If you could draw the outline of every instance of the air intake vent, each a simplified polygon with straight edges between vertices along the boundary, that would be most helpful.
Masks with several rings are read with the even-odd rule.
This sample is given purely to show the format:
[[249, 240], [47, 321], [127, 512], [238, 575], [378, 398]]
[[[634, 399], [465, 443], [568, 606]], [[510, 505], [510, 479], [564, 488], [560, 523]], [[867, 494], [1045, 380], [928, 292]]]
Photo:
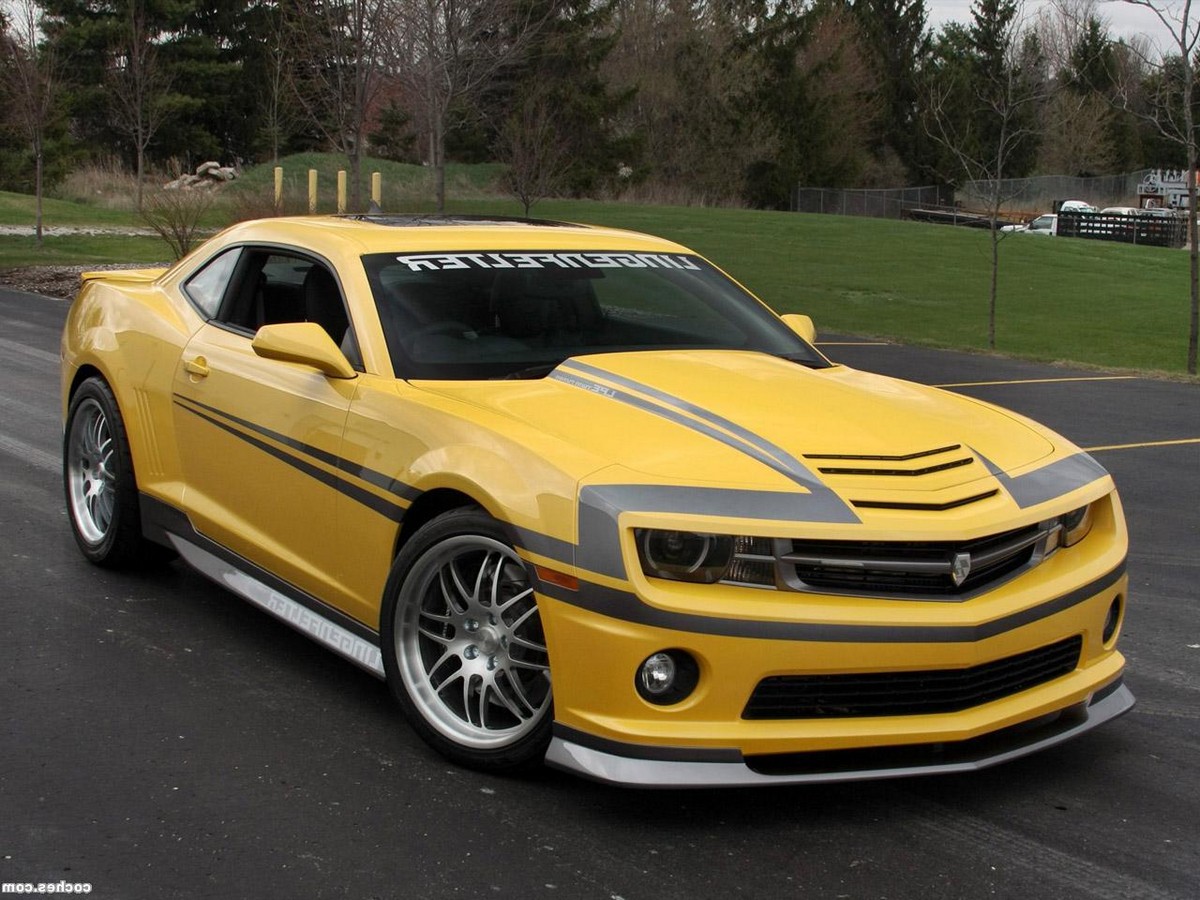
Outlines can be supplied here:
[[746, 719], [801, 719], [915, 715], [957, 712], [1007, 697], [1071, 673], [1078, 665], [1083, 638], [1076, 636], [1049, 646], [966, 669], [955, 669], [818, 676], [775, 676], [764, 679], [756, 687], [742, 715]]

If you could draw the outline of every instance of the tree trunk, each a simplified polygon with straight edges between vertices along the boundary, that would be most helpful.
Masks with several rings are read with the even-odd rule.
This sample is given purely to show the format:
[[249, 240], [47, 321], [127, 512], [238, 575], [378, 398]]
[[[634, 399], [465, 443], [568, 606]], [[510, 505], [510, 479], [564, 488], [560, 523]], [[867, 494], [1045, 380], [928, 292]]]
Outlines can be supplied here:
[[144, 164], [144, 147], [139, 143], [137, 149], [136, 172], [136, 208], [137, 212], [141, 213], [143, 209], [143, 186]]
[[1191, 375], [1197, 375], [1198, 339], [1200, 332], [1200, 243], [1197, 232], [1197, 150], [1193, 136], [1188, 149], [1189, 162], [1188, 177], [1188, 221], [1190, 285], [1190, 308], [1187, 362], [1187, 372]]
[[39, 145], [35, 150], [35, 223], [36, 245], [40, 251], [43, 245], [43, 154]]
[[991, 247], [991, 268], [988, 337], [988, 350], [996, 350], [996, 318], [999, 258], [998, 253], [1000, 234], [997, 228], [997, 211], [993, 211], [990, 225]]
[[1190, 289], [1190, 307], [1187, 361], [1187, 372], [1191, 375], [1197, 375], [1198, 336], [1200, 332], [1200, 236], [1197, 232], [1197, 143], [1193, 110], [1195, 70], [1185, 57], [1185, 82], [1183, 94], [1185, 140], [1188, 168], [1188, 222]]
[[364, 212], [361, 202], [361, 142], [355, 137], [353, 146], [349, 155], [349, 176], [350, 180], [349, 201], [349, 211], [355, 213]]
[[445, 115], [439, 111], [433, 118], [431, 140], [432, 162], [434, 167], [436, 208], [437, 214], [444, 214], [446, 201], [445, 166]]

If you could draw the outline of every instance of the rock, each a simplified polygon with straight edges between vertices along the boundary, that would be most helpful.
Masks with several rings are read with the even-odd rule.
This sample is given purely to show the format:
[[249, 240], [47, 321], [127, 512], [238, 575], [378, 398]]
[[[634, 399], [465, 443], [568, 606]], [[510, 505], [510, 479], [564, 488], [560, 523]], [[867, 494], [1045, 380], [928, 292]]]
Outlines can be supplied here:
[[235, 168], [230, 166], [221, 166], [218, 162], [210, 161], [201, 164], [197, 169], [195, 174], [184, 174], [163, 186], [165, 190], [211, 189], [221, 184], [235, 180], [238, 174]]

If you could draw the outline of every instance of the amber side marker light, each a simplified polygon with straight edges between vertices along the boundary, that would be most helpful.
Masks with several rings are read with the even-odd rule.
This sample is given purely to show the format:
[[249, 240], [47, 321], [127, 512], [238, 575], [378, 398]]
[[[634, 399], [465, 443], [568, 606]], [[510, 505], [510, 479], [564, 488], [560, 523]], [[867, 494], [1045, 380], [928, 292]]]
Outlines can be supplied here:
[[539, 565], [534, 566], [537, 576], [542, 582], [564, 588], [573, 591], [578, 591], [579, 587], [578, 577]]

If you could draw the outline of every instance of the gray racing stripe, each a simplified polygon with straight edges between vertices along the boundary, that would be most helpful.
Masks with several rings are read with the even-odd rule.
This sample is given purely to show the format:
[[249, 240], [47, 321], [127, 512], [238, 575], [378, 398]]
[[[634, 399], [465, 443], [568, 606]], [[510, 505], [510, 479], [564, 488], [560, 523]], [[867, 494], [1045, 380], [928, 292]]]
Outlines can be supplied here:
[[747, 444], [756, 448], [771, 457], [786, 468], [788, 472], [806, 486], [820, 485], [820, 481], [796, 458], [780, 447], [727, 418], [655, 388], [574, 359], [566, 360], [561, 368], [605, 379], [654, 398], [664, 405], [682, 411], [731, 433]]
[[852, 625], [730, 619], [664, 610], [644, 603], [633, 593], [582, 581], [578, 591], [571, 591], [540, 581], [538, 591], [566, 603], [622, 621], [679, 632], [743, 638], [834, 643], [972, 643], [1012, 631], [1070, 609], [1116, 584], [1125, 573], [1127, 564], [1123, 561], [1112, 571], [1084, 586], [1031, 608], [976, 625]]
[[1027, 508], [1056, 498], [1093, 482], [1108, 475], [1107, 471], [1086, 452], [1081, 452], [1020, 476], [1011, 477], [984, 456], [972, 448], [972, 452], [977, 456], [1021, 508]]

